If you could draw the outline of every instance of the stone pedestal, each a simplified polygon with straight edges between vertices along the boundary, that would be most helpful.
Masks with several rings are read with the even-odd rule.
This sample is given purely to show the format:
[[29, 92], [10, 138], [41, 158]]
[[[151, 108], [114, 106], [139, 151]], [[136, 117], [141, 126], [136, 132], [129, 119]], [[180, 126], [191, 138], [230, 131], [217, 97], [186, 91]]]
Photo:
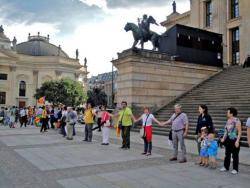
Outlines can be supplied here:
[[199, 65], [183, 62], [178, 62], [173, 60], [166, 54], [145, 50], [139, 50], [135, 51], [131, 50], [126, 50], [121, 53], [118, 53], [118, 59], [112, 61], [113, 65], [118, 69], [117, 88], [117, 102], [126, 101], [134, 108], [146, 106], [153, 108], [158, 108], [170, 102], [177, 97], [188, 91], [198, 84], [221, 70], [219, 68]]

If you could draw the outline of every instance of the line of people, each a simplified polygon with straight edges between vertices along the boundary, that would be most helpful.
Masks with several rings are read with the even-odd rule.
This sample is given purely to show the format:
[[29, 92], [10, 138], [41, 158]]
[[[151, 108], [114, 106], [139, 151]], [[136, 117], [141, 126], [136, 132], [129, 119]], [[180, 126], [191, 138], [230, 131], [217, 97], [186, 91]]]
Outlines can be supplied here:
[[[210, 166], [213, 170], [217, 168], [217, 157], [219, 145], [223, 145], [225, 148], [225, 155], [224, 164], [220, 171], [228, 171], [230, 167], [231, 157], [233, 158], [233, 167], [232, 174], [237, 174], [239, 170], [239, 161], [240, 141], [242, 133], [242, 128], [240, 120], [237, 117], [237, 110], [234, 108], [227, 108], [227, 119], [228, 119], [220, 137], [216, 134], [219, 130], [215, 130], [212, 119], [208, 112], [208, 109], [206, 105], [199, 105], [199, 112], [200, 114], [198, 118], [196, 131], [197, 139], [197, 149], [200, 157], [197, 163], [198, 165], [206, 167]], [[122, 143], [121, 149], [127, 150], [130, 149], [130, 132], [133, 124], [140, 121], [142, 122], [142, 137], [144, 141], [144, 150], [142, 154], [148, 156], [152, 154], [152, 126], [154, 121], [160, 126], [171, 126], [171, 135], [173, 147], [173, 155], [170, 159], [170, 161], [177, 161], [178, 157], [178, 149], [179, 143], [181, 148], [181, 156], [179, 162], [183, 163], [187, 162], [185, 141], [189, 128], [188, 116], [182, 111], [182, 107], [178, 104], [174, 106], [174, 112], [170, 119], [164, 122], [161, 122], [157, 120], [147, 107], [144, 108], [144, 112], [139, 118], [135, 118], [131, 109], [127, 106], [127, 102], [123, 101], [121, 104], [121, 110], [117, 113], [111, 114], [106, 111], [105, 107], [102, 107], [103, 114], [99, 124], [103, 127], [110, 127], [110, 123], [112, 118], [118, 117], [117, 128], [121, 131]], [[94, 122], [94, 118], [97, 114], [89, 103], [85, 112], [85, 119], [86, 123], [85, 130], [85, 137], [84, 141], [91, 142], [92, 140], [92, 134]], [[109, 131], [103, 131], [103, 145], [109, 145], [108, 139]]]
[[[185, 141], [189, 128], [188, 116], [182, 110], [181, 105], [177, 104], [174, 107], [174, 112], [168, 121], [162, 122], [158, 121], [150, 111], [149, 107], [145, 107], [141, 116], [136, 119], [131, 110], [127, 105], [127, 101], [123, 101], [121, 104], [121, 108], [111, 113], [107, 110], [105, 106], [95, 109], [89, 102], [86, 106], [84, 113], [85, 128], [83, 141], [92, 143], [93, 131], [96, 130], [102, 131], [102, 145], [109, 145], [110, 128], [114, 126], [117, 131], [117, 135], [120, 135], [122, 139], [121, 149], [126, 150], [130, 150], [130, 134], [131, 128], [136, 122], [141, 122], [142, 131], [141, 136], [144, 141], [144, 150], [141, 154], [148, 156], [152, 155], [152, 140], [153, 124], [154, 122], [161, 126], [170, 126], [171, 128], [170, 135], [173, 146], [173, 155], [170, 159], [170, 161], [177, 161], [178, 157], [178, 149], [179, 143], [181, 148], [181, 156], [179, 162], [183, 163], [187, 162]], [[242, 133], [242, 126], [240, 121], [237, 117], [238, 111], [234, 108], [227, 108], [227, 122], [220, 134], [215, 134], [221, 131], [215, 130], [212, 119], [208, 112], [208, 109], [206, 105], [199, 105], [199, 112], [200, 114], [197, 121], [196, 133], [197, 137], [197, 149], [199, 156], [198, 165], [205, 167], [209, 166], [213, 169], [216, 169], [217, 165], [216, 161], [218, 150], [220, 145], [224, 145], [225, 149], [225, 153], [224, 164], [220, 171], [228, 171], [230, 167], [231, 157], [233, 158], [233, 167], [232, 174], [237, 174], [239, 170], [239, 161], [240, 141]], [[60, 128], [61, 134], [69, 140], [73, 140], [73, 137], [76, 133], [75, 128], [78, 118], [76, 110], [70, 107], [50, 108], [46, 108], [45, 106], [39, 108], [32, 113], [31, 111], [24, 108], [18, 112], [21, 124], [22, 121], [25, 127], [27, 122], [35, 122], [35, 115], [41, 115], [41, 132], [47, 130], [50, 120], [51, 128]], [[17, 112], [13, 110], [10, 115], [16, 122]], [[247, 123], [249, 136], [250, 134], [250, 118]], [[5, 117], [2, 110], [0, 113], [0, 117]], [[33, 120], [26, 120], [26, 117], [33, 117]], [[97, 117], [97, 127], [93, 127], [95, 123]]]

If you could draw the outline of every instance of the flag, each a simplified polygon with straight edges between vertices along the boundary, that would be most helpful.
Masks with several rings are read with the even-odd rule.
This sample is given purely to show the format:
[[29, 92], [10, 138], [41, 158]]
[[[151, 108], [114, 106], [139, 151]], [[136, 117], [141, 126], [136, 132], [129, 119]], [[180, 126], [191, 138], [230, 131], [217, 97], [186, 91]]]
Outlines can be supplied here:
[[40, 104], [45, 104], [45, 96], [40, 98], [38, 100], [39, 105]]

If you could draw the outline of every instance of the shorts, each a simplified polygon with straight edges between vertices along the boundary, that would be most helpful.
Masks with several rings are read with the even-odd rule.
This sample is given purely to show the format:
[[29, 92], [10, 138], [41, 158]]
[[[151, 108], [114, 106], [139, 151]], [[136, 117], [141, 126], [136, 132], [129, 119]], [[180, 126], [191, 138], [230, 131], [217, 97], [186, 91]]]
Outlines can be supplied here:
[[201, 149], [200, 152], [200, 157], [208, 157], [208, 154], [207, 149]]
[[213, 157], [216, 158], [217, 156], [217, 151], [209, 150], [208, 149], [208, 153], [207, 151], [209, 157]]

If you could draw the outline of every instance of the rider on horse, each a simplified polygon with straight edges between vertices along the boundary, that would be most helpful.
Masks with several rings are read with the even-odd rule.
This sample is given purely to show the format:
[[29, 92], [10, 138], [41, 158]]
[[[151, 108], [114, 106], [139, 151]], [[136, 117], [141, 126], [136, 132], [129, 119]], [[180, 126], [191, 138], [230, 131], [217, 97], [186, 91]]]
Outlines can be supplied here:
[[151, 33], [150, 29], [150, 25], [151, 23], [157, 25], [158, 25], [153, 17], [151, 16], [148, 17], [146, 14], [144, 14], [142, 19], [140, 23], [140, 18], [138, 21], [139, 23], [138, 24], [142, 37], [143, 35], [143, 40], [146, 41], [148, 40], [149, 36]]

